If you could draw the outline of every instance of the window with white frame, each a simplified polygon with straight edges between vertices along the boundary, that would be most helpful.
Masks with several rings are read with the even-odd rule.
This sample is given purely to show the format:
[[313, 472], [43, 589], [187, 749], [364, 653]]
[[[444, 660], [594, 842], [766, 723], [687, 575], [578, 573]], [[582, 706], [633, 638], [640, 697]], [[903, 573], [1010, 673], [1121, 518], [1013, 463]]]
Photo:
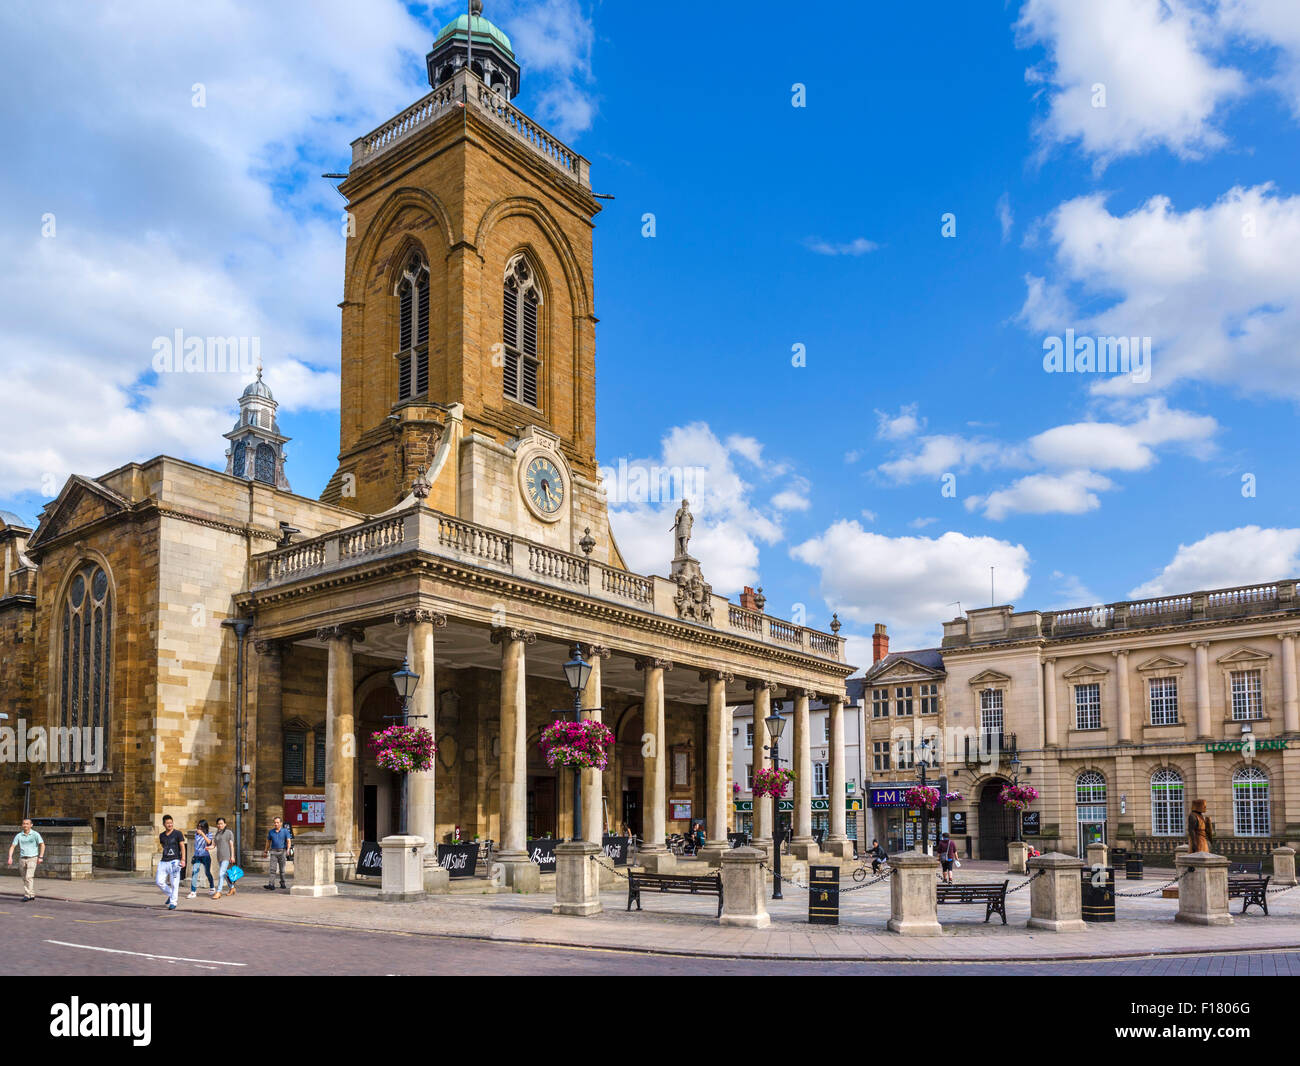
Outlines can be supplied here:
[[753, 748], [754, 732], [754, 723], [751, 721], [745, 723], [745, 746], [748, 750]]
[[873, 772], [888, 772], [891, 768], [891, 761], [890, 746], [888, 741], [878, 741], [873, 743]]
[[1104, 806], [1106, 802], [1106, 782], [1104, 776], [1097, 770], [1086, 770], [1079, 773], [1076, 779], [1076, 803], [1080, 806]]
[[1177, 679], [1172, 678], [1154, 678], [1149, 681], [1150, 713], [1150, 724], [1155, 725], [1175, 725], [1178, 721]]
[[1100, 683], [1075, 685], [1076, 722], [1075, 728], [1081, 730], [1101, 728]]
[[824, 742], [829, 744], [831, 737], [831, 723], [829, 713], [823, 720], [823, 726]]
[[999, 689], [985, 689], [980, 694], [980, 733], [985, 736], [1002, 734], [1003, 729], [1003, 692]]
[[1271, 831], [1269, 784], [1266, 774], [1259, 767], [1244, 767], [1234, 771], [1232, 781], [1234, 831], [1236, 836], [1269, 836]]
[[873, 689], [872, 696], [872, 718], [885, 718], [889, 717], [889, 696], [887, 688]]
[[1233, 671], [1230, 676], [1231, 682], [1232, 712], [1233, 720], [1252, 720], [1262, 718], [1262, 701], [1261, 674], [1259, 670]]
[[919, 691], [922, 715], [937, 714], [939, 709], [938, 687], [937, 683], [919, 685]]
[[896, 716], [913, 716], [913, 691], [912, 686], [901, 686], [895, 688]]
[[1186, 835], [1184, 783], [1182, 776], [1176, 769], [1162, 768], [1154, 772], [1151, 779], [1152, 830], [1154, 836], [1181, 837]]
[[745, 790], [749, 792], [753, 792], [753, 768], [752, 764], [746, 764], [744, 772], [745, 776]]
[[894, 743], [895, 768], [899, 770], [905, 770], [914, 768], [913, 737], [900, 737]]
[[828, 792], [829, 763], [818, 762], [813, 764], [813, 796], [817, 798], [825, 798]]

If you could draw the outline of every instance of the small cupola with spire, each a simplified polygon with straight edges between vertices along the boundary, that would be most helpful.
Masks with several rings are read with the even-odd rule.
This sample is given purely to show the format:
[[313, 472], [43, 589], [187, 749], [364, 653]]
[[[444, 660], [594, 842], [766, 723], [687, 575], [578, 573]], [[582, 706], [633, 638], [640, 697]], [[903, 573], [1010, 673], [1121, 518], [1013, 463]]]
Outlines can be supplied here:
[[266, 484], [285, 491], [291, 490], [284, 472], [286, 456], [284, 446], [289, 439], [281, 434], [275, 414], [278, 405], [269, 389], [262, 379], [262, 370], [259, 364], [256, 380], [248, 385], [239, 399], [239, 418], [232, 430], [223, 435], [232, 443], [226, 453], [227, 463], [226, 474]]
[[426, 59], [429, 83], [434, 88], [450, 80], [467, 65], [486, 86], [512, 100], [518, 93], [520, 86], [520, 69], [515, 57], [510, 39], [501, 29], [482, 16], [483, 4], [478, 0], [471, 0], [469, 14], [462, 14], [440, 30]]

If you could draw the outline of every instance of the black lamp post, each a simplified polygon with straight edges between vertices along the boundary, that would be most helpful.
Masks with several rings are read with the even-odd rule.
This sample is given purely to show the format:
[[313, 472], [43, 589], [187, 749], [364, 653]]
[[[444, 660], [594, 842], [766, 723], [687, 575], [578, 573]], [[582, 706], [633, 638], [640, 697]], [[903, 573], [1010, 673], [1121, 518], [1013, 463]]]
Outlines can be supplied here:
[[[779, 818], [779, 797], [774, 793], [772, 797], [773, 809], [773, 852], [774, 872], [772, 900], [783, 899], [781, 888], [781, 828]], [[771, 742], [770, 748], [772, 769], [777, 772], [780, 768], [779, 740], [787, 721], [780, 713], [780, 700], [773, 701], [771, 714], [764, 719]]]
[[[931, 741], [926, 738], [921, 741], [920, 786], [923, 790], [927, 784], [926, 772]], [[923, 802], [920, 806], [921, 818], [921, 834], [920, 851], [926, 854], [928, 846], [928, 808]]]
[[[1018, 775], [1020, 762], [1018, 752], [1013, 750], [1010, 760], [1013, 772], [1013, 786], [1018, 788], [1019, 782]], [[1021, 842], [1022, 824], [1022, 810], [1018, 805], [1015, 809], [1015, 842]]]
[[[400, 715], [387, 717], [398, 719], [403, 726], [409, 725], [409, 718], [415, 717], [422, 718], [427, 716], [422, 715], [412, 716], [409, 712], [410, 704], [421, 676], [409, 670], [408, 660], [404, 658], [401, 669], [395, 672], [392, 677], [401, 705], [402, 711]], [[409, 773], [402, 773], [399, 825], [399, 835], [407, 835], [408, 823], [409, 789]]]
[[[574, 694], [574, 723], [581, 723], [581, 699], [593, 667], [583, 659], [580, 645], [574, 645], [571, 659], [565, 663], [563, 669], [567, 680]], [[577, 842], [582, 840], [581, 808], [582, 810], [580, 768], [575, 766], [573, 770], [574, 784], [573, 791], [574, 799], [573, 832], [572, 841]]]

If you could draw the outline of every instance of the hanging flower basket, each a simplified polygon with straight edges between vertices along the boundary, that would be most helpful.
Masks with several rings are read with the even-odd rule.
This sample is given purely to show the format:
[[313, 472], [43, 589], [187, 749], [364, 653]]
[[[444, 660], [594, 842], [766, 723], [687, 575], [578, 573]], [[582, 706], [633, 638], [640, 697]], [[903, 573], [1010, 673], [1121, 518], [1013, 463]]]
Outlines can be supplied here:
[[998, 797], [999, 802], [1005, 807], [1016, 810], [1022, 811], [1026, 810], [1031, 802], [1038, 798], [1038, 791], [1030, 785], [1006, 785], [1001, 790]]
[[950, 804], [951, 803], [964, 801], [965, 798], [963, 794], [957, 791], [945, 793], [945, 802]]
[[380, 767], [399, 773], [423, 772], [431, 768], [434, 754], [438, 751], [433, 735], [427, 729], [411, 726], [393, 725], [371, 734], [370, 745]]
[[586, 720], [579, 722], [556, 720], [541, 733], [539, 746], [546, 759], [548, 766], [554, 767], [558, 765], [605, 770], [608, 764], [608, 749], [612, 746], [614, 739], [612, 730], [601, 722]]
[[753, 785], [752, 792], [755, 797], [784, 797], [788, 787], [796, 780], [793, 770], [764, 768], [755, 772], [753, 776]]
[[922, 808], [932, 811], [939, 805], [940, 800], [938, 788], [928, 786], [912, 786], [904, 793], [904, 801], [909, 807]]

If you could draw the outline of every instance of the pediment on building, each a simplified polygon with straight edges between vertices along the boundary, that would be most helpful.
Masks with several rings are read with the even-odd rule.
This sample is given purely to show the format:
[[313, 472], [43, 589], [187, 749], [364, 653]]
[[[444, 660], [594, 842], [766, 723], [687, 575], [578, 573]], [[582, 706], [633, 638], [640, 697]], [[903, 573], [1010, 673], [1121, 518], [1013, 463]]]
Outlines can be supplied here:
[[52, 540], [101, 520], [126, 511], [131, 507], [129, 501], [94, 480], [74, 474], [66, 483], [56, 500], [44, 510], [37, 528], [29, 542], [29, 549], [37, 548]]
[[1241, 648], [1233, 652], [1215, 659], [1220, 666], [1258, 665], [1268, 661], [1271, 657], [1270, 655], [1251, 648]]
[[871, 685], [907, 680], [924, 679], [943, 679], [944, 673], [905, 658], [901, 658], [880, 673], [873, 676], [870, 681]]
[[1068, 680], [1076, 680], [1086, 678], [1094, 678], [1102, 676], [1109, 672], [1108, 668], [1085, 662], [1064, 672], [1061, 676]]
[[1007, 686], [1013, 679], [1008, 675], [992, 669], [986, 669], [970, 679], [969, 684], [975, 687], [988, 687]]
[[1180, 670], [1188, 666], [1185, 661], [1162, 655], [1158, 655], [1140, 664], [1135, 668], [1140, 672]]

